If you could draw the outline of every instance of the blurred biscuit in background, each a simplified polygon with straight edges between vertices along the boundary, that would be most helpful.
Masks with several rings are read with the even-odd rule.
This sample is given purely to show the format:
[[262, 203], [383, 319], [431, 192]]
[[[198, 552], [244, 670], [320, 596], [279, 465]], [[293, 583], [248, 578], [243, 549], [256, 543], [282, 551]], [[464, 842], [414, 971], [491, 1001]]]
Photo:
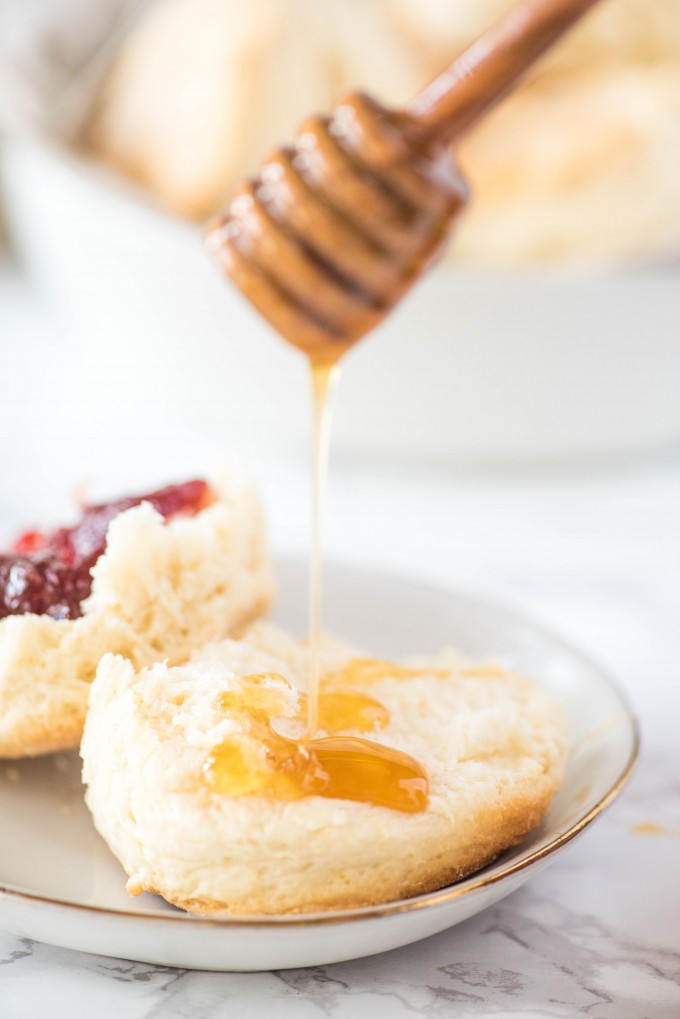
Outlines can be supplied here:
[[330, 3], [322, 10], [311, 0], [262, 0], [247, 4], [234, 0], [157, 0], [140, 20], [121, 49], [99, 97], [87, 135], [88, 145], [149, 189], [163, 205], [179, 215], [202, 219], [217, 210], [236, 181], [257, 168], [268, 148], [290, 137], [305, 115], [328, 108], [338, 93], [356, 81], [371, 90], [391, 92], [406, 80], [409, 94], [421, 80], [419, 60], [398, 28], [387, 18], [384, 6]]
[[[268, 148], [289, 138], [304, 115], [327, 108], [342, 91], [361, 86], [390, 104], [401, 105], [491, 22], [514, 5], [514, 0], [396, 0], [378, 3], [336, 2], [320, 7], [311, 0], [263, 0], [247, 5], [234, 0], [155, 0], [123, 43], [96, 103], [85, 139], [90, 148], [146, 188], [163, 207], [180, 216], [203, 220], [222, 205], [237, 180], [255, 169]], [[680, 19], [677, 0], [611, 0], [592, 13], [540, 66], [526, 84], [460, 145], [460, 159], [471, 180], [476, 199], [458, 235], [454, 257], [470, 262], [502, 265], [602, 261], [658, 257], [677, 250], [680, 240]]]
[[[676, 0], [605, 0], [585, 17], [547, 56], [534, 76], [556, 75], [590, 69], [632, 63], [642, 66], [666, 61], [675, 62], [680, 54], [680, 14]], [[414, 44], [420, 46], [427, 60], [434, 59], [445, 65], [454, 53], [468, 44], [498, 18], [517, 5], [516, 0], [395, 0], [387, 5], [392, 8], [395, 18]]]

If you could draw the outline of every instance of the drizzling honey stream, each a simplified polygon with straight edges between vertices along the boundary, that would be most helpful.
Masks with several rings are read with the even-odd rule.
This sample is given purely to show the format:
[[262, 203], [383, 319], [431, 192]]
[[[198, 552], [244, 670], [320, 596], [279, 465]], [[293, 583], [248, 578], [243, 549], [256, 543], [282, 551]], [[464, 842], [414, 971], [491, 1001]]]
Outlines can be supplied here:
[[[427, 802], [427, 776], [412, 757], [364, 737], [339, 735], [315, 738], [319, 727], [329, 733], [324, 714], [324, 694], [319, 695], [322, 574], [321, 536], [331, 421], [331, 395], [340, 373], [340, 359], [354, 343], [380, 322], [417, 277], [441, 243], [454, 217], [465, 203], [466, 187], [445, 153], [420, 154], [415, 162], [391, 114], [364, 96], [352, 96], [329, 117], [306, 122], [293, 147], [273, 153], [257, 179], [240, 190], [228, 213], [211, 232], [209, 242], [226, 270], [287, 341], [304, 350], [309, 360], [313, 396], [312, 521], [309, 597], [309, 670], [306, 732], [295, 753], [271, 728], [259, 732], [266, 748], [267, 768], [288, 777], [264, 782], [268, 795], [290, 795], [291, 774], [297, 774], [296, 791], [363, 800], [406, 811], [423, 810]], [[211, 768], [210, 775], [243, 772], [239, 747], [220, 750]], [[343, 731], [371, 731], [353, 724], [345, 714]], [[368, 205], [377, 214], [368, 221], [359, 212]], [[419, 795], [403, 795], [414, 782]]]
[[311, 739], [318, 728], [318, 702], [319, 692], [322, 591], [322, 530], [328, 469], [328, 460], [332, 414], [331, 400], [334, 386], [339, 379], [340, 368], [337, 363], [311, 363], [313, 426], [312, 463], [312, 536], [310, 556], [309, 603], [309, 673], [308, 682], [307, 737]]
[[[350, 95], [327, 116], [305, 120], [292, 144], [270, 154], [256, 177], [239, 188], [227, 211], [208, 232], [207, 243], [227, 275], [283, 338], [309, 356], [314, 399], [313, 516], [310, 580], [310, 673], [306, 739], [294, 744], [277, 735], [270, 722], [254, 717], [268, 762], [266, 772], [283, 776], [256, 787], [277, 796], [284, 790], [367, 800], [409, 810], [395, 793], [387, 804], [385, 789], [399, 790], [404, 774], [416, 775], [419, 765], [408, 756], [359, 737], [314, 738], [323, 706], [319, 696], [319, 635], [321, 615], [321, 530], [330, 425], [330, 395], [342, 355], [389, 314], [443, 247], [468, 193], [449, 147], [511, 89], [520, 77], [597, 0], [527, 0], [491, 29], [414, 99], [405, 111], [390, 110], [360, 92]], [[243, 773], [242, 748], [231, 746], [217, 750], [205, 773], [218, 789]], [[415, 809], [425, 809], [428, 783], [420, 768], [423, 786]], [[319, 784], [317, 765], [327, 777]]]

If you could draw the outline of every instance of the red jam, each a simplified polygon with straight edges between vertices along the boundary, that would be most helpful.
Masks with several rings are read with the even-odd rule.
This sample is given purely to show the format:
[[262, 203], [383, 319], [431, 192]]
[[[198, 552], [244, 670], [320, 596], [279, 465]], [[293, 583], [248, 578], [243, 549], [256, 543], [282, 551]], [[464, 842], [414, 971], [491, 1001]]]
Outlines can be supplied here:
[[46, 614], [58, 619], [73, 619], [81, 616], [81, 602], [90, 594], [92, 582], [91, 569], [105, 549], [108, 525], [118, 514], [143, 502], [148, 502], [167, 520], [178, 515], [194, 515], [211, 503], [213, 496], [206, 481], [197, 480], [167, 487], [146, 495], [125, 498], [114, 502], [85, 506], [80, 522], [71, 528], [61, 528], [53, 532], [28, 531], [18, 538], [8, 553], [0, 553], [0, 619], [10, 615], [27, 613]]

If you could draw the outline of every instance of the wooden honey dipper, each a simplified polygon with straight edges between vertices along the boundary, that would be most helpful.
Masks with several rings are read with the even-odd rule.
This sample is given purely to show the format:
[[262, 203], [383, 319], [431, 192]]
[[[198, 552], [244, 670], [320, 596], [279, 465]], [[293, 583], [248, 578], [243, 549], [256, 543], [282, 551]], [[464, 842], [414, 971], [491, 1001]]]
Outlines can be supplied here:
[[383, 320], [445, 244], [453, 222], [466, 203], [468, 189], [450, 154], [451, 145], [513, 87], [525, 71], [597, 0], [526, 0], [476, 41], [418, 95], [404, 111], [389, 110], [361, 92], [349, 95], [326, 117], [313, 117], [303, 122], [291, 147], [279, 148], [265, 160], [257, 177], [240, 186], [226, 211], [208, 231], [207, 244], [227, 274], [282, 337], [305, 352], [315, 364], [333, 364], [353, 344]]

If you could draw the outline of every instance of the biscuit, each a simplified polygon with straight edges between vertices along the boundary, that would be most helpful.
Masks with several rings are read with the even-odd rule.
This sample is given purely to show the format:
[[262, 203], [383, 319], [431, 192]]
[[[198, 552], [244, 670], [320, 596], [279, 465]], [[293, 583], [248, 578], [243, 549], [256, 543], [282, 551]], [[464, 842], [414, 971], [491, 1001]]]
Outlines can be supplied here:
[[[680, 50], [680, 21], [675, 0], [610, 0], [596, 6], [542, 59], [538, 73], [542, 75], [557, 75], [609, 67], [619, 68], [624, 65], [649, 66], [676, 61]], [[440, 67], [446, 66], [454, 54], [472, 43], [477, 36], [517, 5], [517, 0], [391, 0], [390, 7], [394, 19], [414, 46], [418, 46], [428, 60], [438, 60]]]
[[[212, 790], [203, 770], [215, 748], [231, 737], [248, 738], [248, 722], [224, 702], [239, 696], [248, 674], [258, 674], [278, 718], [295, 715], [304, 681], [305, 648], [268, 623], [259, 623], [240, 641], [226, 640], [196, 652], [188, 664], [173, 668], [161, 663], [140, 671], [120, 656], [106, 655], [90, 690], [90, 705], [81, 748], [87, 802], [97, 828], [129, 876], [128, 890], [135, 894], [150, 890], [191, 913], [240, 915], [300, 913], [368, 906], [436, 889], [482, 868], [539, 824], [561, 780], [568, 749], [563, 711], [528, 679], [499, 667], [471, 668], [452, 652], [410, 664], [409, 679], [386, 673], [363, 688], [389, 710], [389, 721], [381, 731], [355, 733], [412, 755], [429, 773], [429, 798], [425, 811], [411, 814], [373, 803], [311, 795], [289, 801], [258, 794], [231, 796]], [[361, 655], [355, 649], [326, 638], [321, 663], [326, 673]]]
[[[322, 18], [307, 8], [273, 2], [249, 5], [232, 0], [168, 0], [150, 6], [121, 47], [92, 112], [85, 139], [88, 147], [147, 188], [164, 208], [200, 220], [223, 205], [237, 180], [254, 172], [266, 151], [292, 135], [304, 115], [329, 108], [341, 93], [360, 86], [393, 107], [405, 103], [480, 33], [514, 6], [517, 0], [392, 0], [383, 4], [326, 5]], [[502, 267], [656, 259], [676, 254], [680, 237], [680, 194], [677, 169], [680, 140], [680, 23], [677, 0], [611, 0], [596, 7], [544, 57], [527, 78], [528, 86], [509, 97], [456, 147], [475, 196], [458, 229], [451, 256], [464, 264]], [[200, 109], [185, 96], [201, 95]]]
[[45, 615], [12, 615], [0, 621], [0, 757], [24, 757], [77, 747], [81, 737], [90, 685], [101, 657], [111, 651], [123, 654], [138, 667], [165, 660], [172, 664], [187, 660], [195, 644], [231, 634], [253, 621], [268, 608], [274, 587], [265, 545], [262, 512], [252, 486], [234, 473], [212, 485], [218, 499], [193, 517], [177, 517], [166, 523], [161, 515], [145, 502], [118, 515], [109, 526], [106, 551], [93, 567], [93, 586], [80, 618], [57, 620]]
[[572, 78], [537, 81], [504, 102], [459, 147], [460, 164], [473, 184], [474, 199], [460, 225], [452, 255], [461, 262], [481, 265], [603, 263], [614, 258], [641, 259], [672, 255], [678, 248], [680, 224], [680, 67], [671, 65], [648, 68], [584, 72]]

